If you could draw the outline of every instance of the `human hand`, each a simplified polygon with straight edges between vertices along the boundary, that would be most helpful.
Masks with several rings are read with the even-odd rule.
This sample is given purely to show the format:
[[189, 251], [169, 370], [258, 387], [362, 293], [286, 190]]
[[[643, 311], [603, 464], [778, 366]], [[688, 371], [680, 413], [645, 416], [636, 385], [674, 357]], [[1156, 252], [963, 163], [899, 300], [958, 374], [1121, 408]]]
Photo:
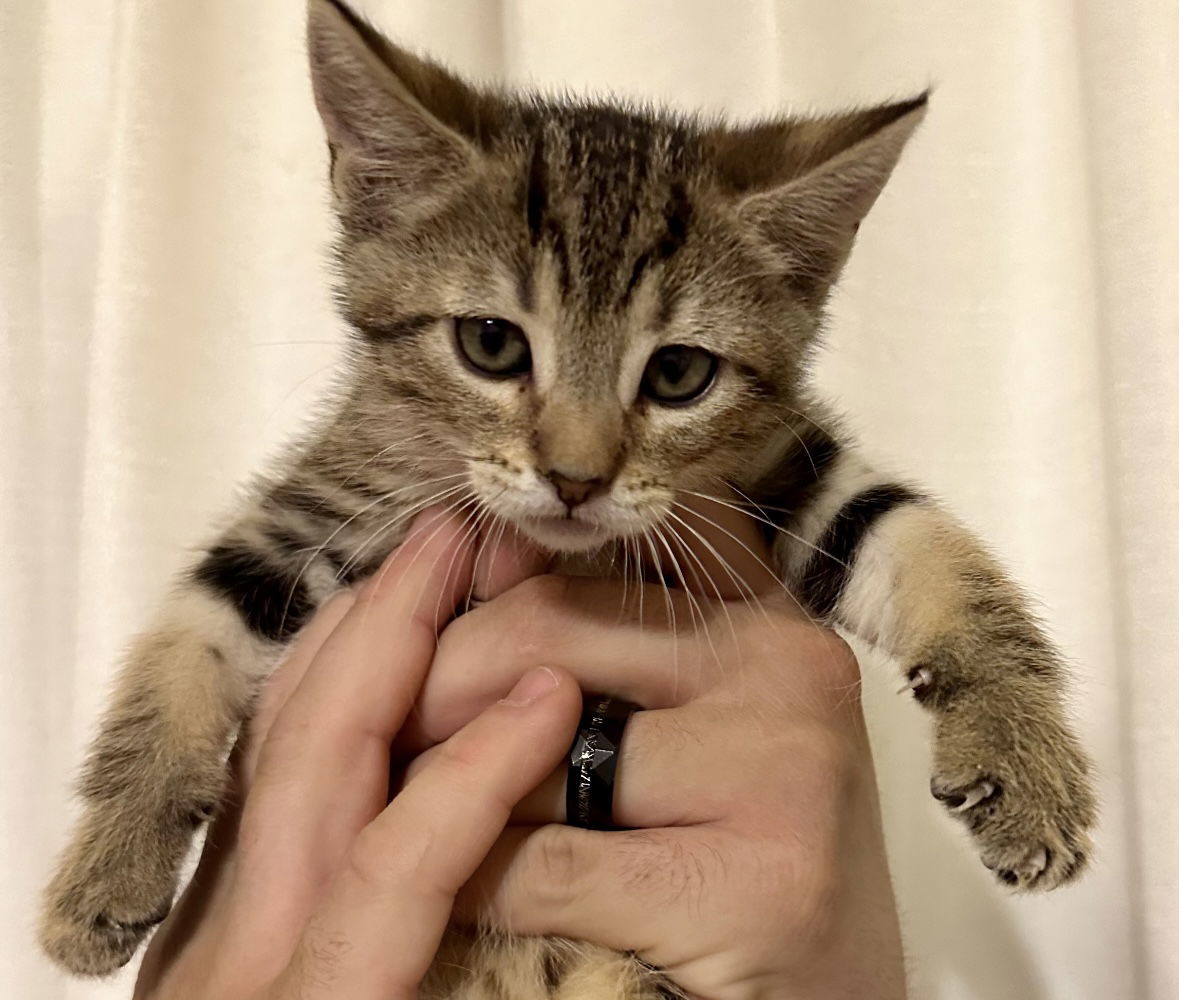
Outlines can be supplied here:
[[[710, 999], [855, 997], [898, 1000], [906, 994], [896, 907], [885, 857], [873, 766], [859, 701], [859, 670], [851, 651], [836, 635], [809, 622], [765, 568], [765, 548], [751, 520], [717, 505], [684, 515], [691, 527], [676, 562], [700, 571], [682, 573], [683, 589], [551, 576], [534, 577], [446, 627], [414, 717], [400, 737], [400, 749], [413, 754], [445, 738], [535, 664], [560, 664], [586, 689], [624, 697], [648, 709], [632, 716], [622, 746], [615, 787], [615, 821], [632, 830], [601, 832], [564, 827], [564, 764], [516, 809], [513, 822], [459, 898], [459, 914], [519, 933], [566, 936], [638, 954], [693, 996]], [[426, 751], [409, 769], [427, 768], [434, 751]]]
[[320, 611], [269, 683], [247, 740], [234, 753], [240, 811], [232, 808], [213, 823], [195, 879], [147, 948], [134, 997], [197, 1000], [304, 1000], [335, 998], [386, 1000], [414, 996], [449, 920], [455, 892], [471, 875], [501, 831], [515, 802], [548, 773], [568, 748], [580, 709], [580, 693], [570, 676], [558, 670], [525, 670], [443, 742], [388, 807], [389, 745], [410, 711], [435, 652], [437, 631], [472, 588], [489, 598], [537, 568], [530, 553], [507, 542], [475, 566], [474, 546], [461, 519], [438, 515], [418, 522], [408, 539], [358, 593], [339, 595]]

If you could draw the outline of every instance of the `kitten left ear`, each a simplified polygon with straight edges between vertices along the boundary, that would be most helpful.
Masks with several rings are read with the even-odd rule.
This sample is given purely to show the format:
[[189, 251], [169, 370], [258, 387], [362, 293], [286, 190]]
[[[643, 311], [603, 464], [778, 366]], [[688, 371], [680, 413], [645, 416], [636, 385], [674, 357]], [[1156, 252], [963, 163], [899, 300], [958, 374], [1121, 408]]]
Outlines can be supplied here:
[[473, 132], [487, 120], [490, 101], [443, 68], [394, 45], [349, 9], [341, 0], [308, 0], [308, 50], [314, 94], [332, 153], [332, 181], [339, 208], [356, 222], [383, 222], [429, 202], [467, 175], [477, 158]]
[[894, 168], [907, 141], [924, 116], [929, 92], [907, 101], [826, 117], [765, 123], [741, 130], [717, 130], [709, 136], [715, 163], [723, 183], [737, 199], [738, 216], [785, 256], [787, 279], [803, 298], [821, 303], [845, 263], [859, 225], [879, 195]]

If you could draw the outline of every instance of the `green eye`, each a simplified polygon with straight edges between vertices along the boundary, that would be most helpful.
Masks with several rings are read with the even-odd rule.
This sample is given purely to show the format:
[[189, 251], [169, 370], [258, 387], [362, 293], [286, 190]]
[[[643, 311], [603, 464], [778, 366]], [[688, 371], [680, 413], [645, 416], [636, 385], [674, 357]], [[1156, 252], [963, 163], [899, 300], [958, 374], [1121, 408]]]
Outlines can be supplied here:
[[669, 345], [658, 350], [651, 356], [645, 368], [641, 384], [641, 391], [649, 398], [657, 402], [670, 405], [681, 404], [695, 400], [705, 393], [714, 381], [719, 362], [716, 356], [701, 348], [682, 345]]
[[522, 330], [514, 324], [504, 319], [464, 317], [455, 319], [455, 339], [459, 350], [467, 362], [479, 372], [497, 378], [505, 378], [527, 373], [531, 368], [531, 356], [528, 342]]

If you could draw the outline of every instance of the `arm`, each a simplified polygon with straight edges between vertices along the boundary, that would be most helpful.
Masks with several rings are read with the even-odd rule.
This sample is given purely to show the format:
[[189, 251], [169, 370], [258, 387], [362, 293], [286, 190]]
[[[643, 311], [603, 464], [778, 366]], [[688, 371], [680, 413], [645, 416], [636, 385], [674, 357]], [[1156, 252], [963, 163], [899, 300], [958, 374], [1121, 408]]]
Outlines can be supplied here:
[[1051, 889], [1073, 878], [1086, 862], [1095, 809], [1088, 761], [1067, 721], [1064, 708], [1065, 663], [1019, 590], [981, 543], [929, 496], [877, 473], [853, 448], [812, 423], [797, 426], [799, 446], [788, 452], [781, 469], [797, 481], [807, 453], [820, 459], [807, 481], [806, 502], [774, 525], [775, 554], [787, 581], [820, 620], [842, 627], [881, 647], [898, 662], [906, 686], [935, 719], [933, 795], [970, 828], [984, 862], [1003, 882], [1026, 889]]

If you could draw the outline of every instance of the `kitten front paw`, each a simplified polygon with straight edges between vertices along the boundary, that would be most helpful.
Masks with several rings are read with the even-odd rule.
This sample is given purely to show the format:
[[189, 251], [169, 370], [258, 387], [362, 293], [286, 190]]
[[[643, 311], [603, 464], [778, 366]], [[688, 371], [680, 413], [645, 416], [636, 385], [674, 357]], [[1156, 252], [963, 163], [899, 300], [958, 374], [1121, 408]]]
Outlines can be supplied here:
[[984, 704], [981, 699], [974, 704], [956, 704], [939, 717], [936, 730], [931, 794], [968, 827], [979, 849], [982, 862], [1002, 883], [1020, 890], [1046, 891], [1067, 883], [1082, 871], [1091, 853], [1089, 832], [1095, 821], [1096, 809], [1089, 776], [1090, 764], [1054, 710], [996, 712], [996, 704]]
[[171, 908], [179, 869], [191, 839], [192, 829], [174, 825], [170, 828], [147, 824], [148, 833], [138, 835], [123, 825], [90, 815], [66, 853], [45, 894], [39, 929], [41, 947], [52, 960], [74, 975], [99, 976], [110, 974], [128, 963], [150, 931], [166, 917]]
[[82, 976], [103, 976], [114, 972], [129, 962], [148, 933], [167, 916], [173, 902], [170, 894], [157, 905], [155, 910], [140, 918], [120, 919], [106, 912], [95, 914], [79, 909], [69, 898], [57, 897], [50, 901], [42, 916], [40, 931], [41, 946], [50, 958], [71, 973]]

